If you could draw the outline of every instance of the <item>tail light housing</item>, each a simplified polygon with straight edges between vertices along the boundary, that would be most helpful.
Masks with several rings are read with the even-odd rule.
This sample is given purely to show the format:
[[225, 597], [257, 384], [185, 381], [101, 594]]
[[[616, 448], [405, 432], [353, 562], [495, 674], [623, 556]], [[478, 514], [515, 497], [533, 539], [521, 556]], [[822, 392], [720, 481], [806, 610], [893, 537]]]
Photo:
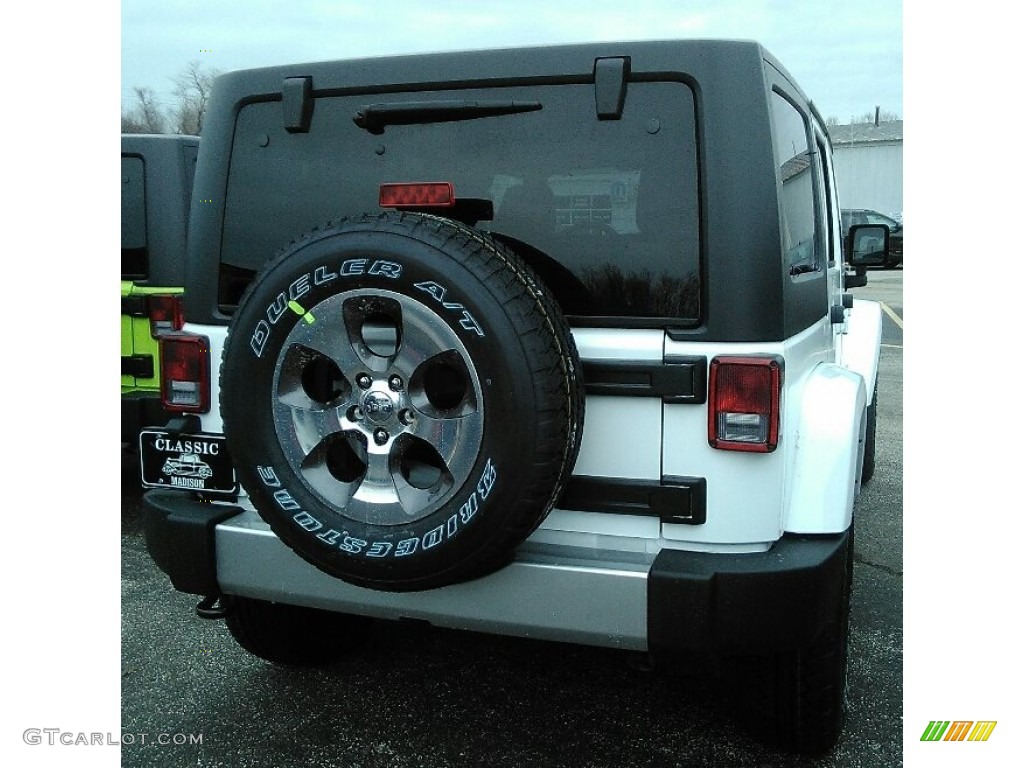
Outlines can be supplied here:
[[180, 330], [183, 326], [183, 307], [181, 294], [148, 294], [121, 296], [121, 314], [136, 318], [147, 318], [150, 323], [150, 333], [156, 339], [162, 334]]
[[774, 356], [724, 356], [715, 358], [710, 362], [709, 381], [708, 438], [710, 446], [723, 450], [767, 453], [775, 450], [779, 440], [781, 391], [783, 376], [783, 366], [781, 358]]
[[154, 294], [146, 297], [147, 313], [150, 320], [151, 335], [155, 338], [167, 333], [180, 330], [183, 326], [183, 308], [181, 295], [161, 294]]
[[204, 336], [174, 332], [160, 336], [160, 345], [161, 400], [165, 409], [172, 412], [191, 413], [207, 413], [210, 406], [210, 383], [209, 340]]

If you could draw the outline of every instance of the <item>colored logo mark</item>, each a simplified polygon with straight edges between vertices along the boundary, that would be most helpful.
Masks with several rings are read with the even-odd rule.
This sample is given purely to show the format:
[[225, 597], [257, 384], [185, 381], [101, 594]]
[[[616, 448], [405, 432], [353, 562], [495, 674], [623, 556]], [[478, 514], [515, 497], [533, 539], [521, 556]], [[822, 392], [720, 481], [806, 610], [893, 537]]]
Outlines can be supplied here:
[[987, 741], [998, 721], [930, 721], [920, 740], [925, 741]]
[[311, 324], [315, 323], [315, 318], [310, 311], [308, 312], [294, 300], [291, 300], [287, 303], [289, 308], [303, 319], [306, 323]]

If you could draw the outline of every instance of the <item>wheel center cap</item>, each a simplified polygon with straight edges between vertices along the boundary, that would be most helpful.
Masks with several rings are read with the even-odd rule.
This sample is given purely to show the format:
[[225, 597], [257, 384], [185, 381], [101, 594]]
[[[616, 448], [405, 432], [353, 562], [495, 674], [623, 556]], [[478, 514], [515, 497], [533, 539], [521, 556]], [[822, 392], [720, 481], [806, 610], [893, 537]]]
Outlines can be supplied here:
[[371, 391], [366, 393], [363, 399], [363, 409], [367, 419], [376, 424], [382, 424], [390, 420], [397, 410], [396, 402], [388, 392], [378, 391]]

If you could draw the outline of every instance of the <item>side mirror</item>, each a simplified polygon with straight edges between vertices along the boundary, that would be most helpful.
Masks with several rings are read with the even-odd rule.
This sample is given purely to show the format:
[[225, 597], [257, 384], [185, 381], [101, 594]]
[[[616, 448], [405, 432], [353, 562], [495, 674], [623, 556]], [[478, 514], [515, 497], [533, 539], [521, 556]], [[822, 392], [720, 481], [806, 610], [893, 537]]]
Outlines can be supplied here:
[[848, 289], [861, 287], [865, 287], [868, 282], [866, 271], [863, 268], [854, 273], [846, 273], [844, 276], [844, 286]]
[[850, 228], [846, 241], [846, 262], [856, 268], [883, 265], [888, 258], [890, 229], [885, 225], [855, 225]]

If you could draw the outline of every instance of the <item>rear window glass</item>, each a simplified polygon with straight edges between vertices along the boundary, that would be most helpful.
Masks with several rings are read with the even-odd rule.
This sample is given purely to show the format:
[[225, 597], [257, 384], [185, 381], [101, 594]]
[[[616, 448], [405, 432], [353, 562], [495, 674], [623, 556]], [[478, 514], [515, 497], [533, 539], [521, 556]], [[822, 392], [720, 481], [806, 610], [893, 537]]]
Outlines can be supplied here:
[[[250, 104], [239, 111], [231, 161], [222, 248], [221, 303], [235, 304], [241, 288], [277, 249], [313, 227], [340, 216], [379, 211], [378, 187], [385, 182], [451, 181], [457, 198], [484, 201], [485, 213], [475, 226], [507, 241], [537, 267], [569, 314], [588, 316], [696, 320], [700, 314], [698, 206], [694, 102], [691, 89], [677, 82], [629, 83], [621, 120], [597, 120], [593, 85], [546, 85], [404, 94], [370, 94], [317, 98], [309, 134], [285, 132], [280, 102]], [[357, 126], [352, 118], [367, 105], [435, 100], [534, 102], [542, 107], [532, 111], [442, 122], [388, 125], [377, 136]]]
[[145, 195], [145, 174], [143, 158], [136, 156], [122, 156], [121, 161], [122, 168], [121, 185], [122, 204], [121, 225], [122, 254], [121, 279], [133, 279], [145, 277], [147, 272], [147, 245]]
[[777, 92], [772, 93], [772, 110], [775, 127], [775, 146], [781, 184], [780, 195], [783, 248], [790, 274], [797, 274], [818, 268], [821, 263], [816, 236], [815, 219], [814, 190], [806, 123], [802, 114], [787, 100]]

